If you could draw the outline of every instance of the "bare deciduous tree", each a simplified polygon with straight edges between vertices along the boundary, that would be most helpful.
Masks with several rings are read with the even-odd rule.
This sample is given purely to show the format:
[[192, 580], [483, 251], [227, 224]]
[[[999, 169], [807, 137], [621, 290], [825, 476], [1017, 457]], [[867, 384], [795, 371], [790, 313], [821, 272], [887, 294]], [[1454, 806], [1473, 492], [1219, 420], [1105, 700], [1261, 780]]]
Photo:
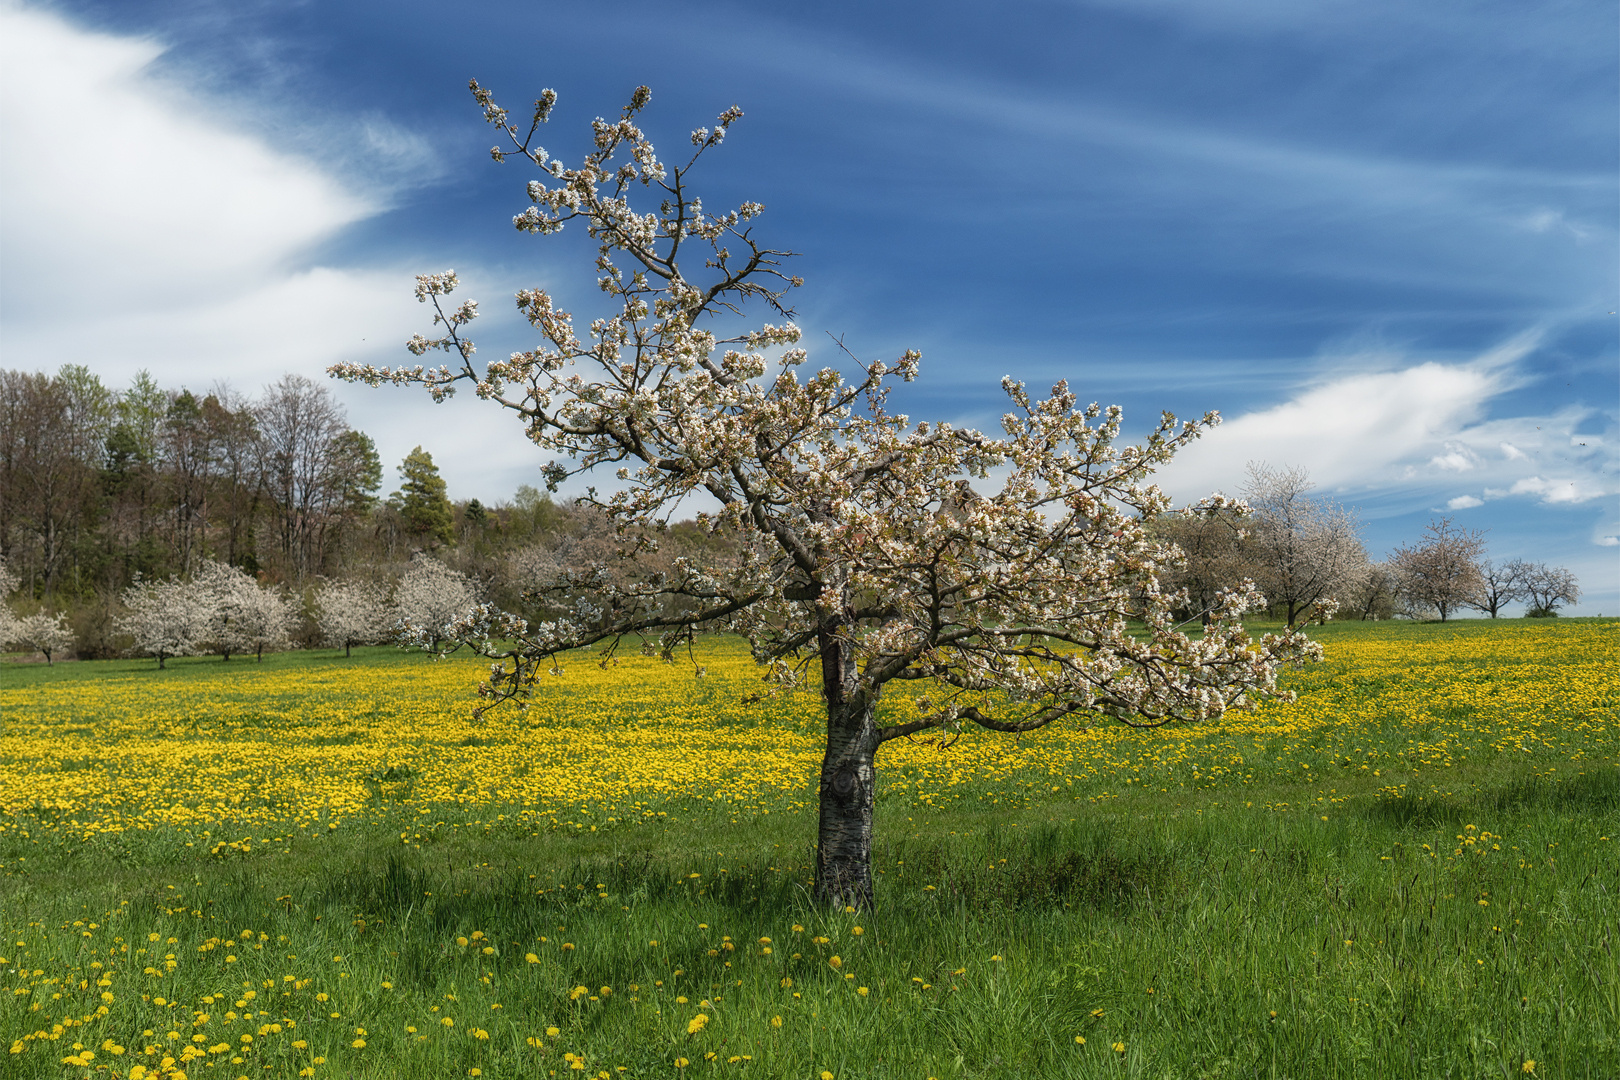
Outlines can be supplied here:
[[1530, 610], [1526, 613], [1535, 616], [1555, 616], [1558, 607], [1565, 603], [1578, 603], [1580, 595], [1577, 580], [1572, 572], [1562, 567], [1550, 567], [1543, 563], [1525, 564], [1521, 578], [1524, 597], [1530, 602]]
[[1417, 612], [1436, 611], [1442, 623], [1457, 609], [1479, 600], [1482, 583], [1480, 560], [1486, 546], [1482, 533], [1454, 526], [1453, 518], [1433, 519], [1426, 528], [1427, 537], [1420, 544], [1396, 549], [1391, 560], [1400, 577], [1402, 598]]
[[316, 573], [322, 566], [327, 529], [332, 525], [344, 491], [332, 461], [348, 429], [339, 406], [328, 389], [300, 375], [287, 375], [268, 389], [257, 410], [257, 425], [265, 458], [267, 488], [276, 503], [278, 515], [277, 539], [284, 555], [301, 575]]
[[1464, 602], [1468, 605], [1486, 613], [1492, 618], [1498, 618], [1503, 606], [1525, 598], [1524, 580], [1526, 573], [1532, 568], [1522, 560], [1514, 560], [1498, 565], [1489, 560], [1480, 563], [1480, 583], [1476, 595]]
[[1355, 587], [1368, 568], [1367, 554], [1359, 538], [1355, 513], [1334, 502], [1308, 497], [1313, 485], [1303, 467], [1276, 467], [1263, 463], [1251, 463], [1243, 495], [1251, 508], [1245, 552], [1259, 586], [1269, 602], [1283, 606], [1288, 625], [1293, 626], [1300, 614]]
[[[826, 709], [826, 744], [819, 776], [818, 899], [842, 907], [872, 898], [870, 851], [878, 747], [900, 737], [952, 733], [967, 723], [1006, 733], [1029, 732], [1069, 717], [1147, 727], [1211, 719], [1274, 694], [1278, 666], [1321, 656], [1318, 646], [1293, 632], [1251, 641], [1240, 619], [1260, 598], [1244, 586], [1225, 593], [1206, 632], [1196, 640], [1175, 630], [1173, 613], [1186, 599], [1163, 591], [1158, 575], [1178, 553], [1145, 529], [1170, 506], [1148, 477], [1218, 417], [1180, 425], [1167, 413], [1142, 446], [1116, 446], [1121, 410], [1082, 404], [1064, 383], [1040, 400], [1009, 378], [1002, 437], [907, 418], [888, 407], [891, 378], [914, 379], [920, 356], [861, 363], [852, 382], [831, 367], [808, 373], [786, 293], [800, 282], [780, 269], [789, 253], [761, 244], [751, 226], [764, 207], [752, 202], [715, 214], [692, 191], [691, 173], [742, 113], [734, 107], [694, 134], [684, 163], [665, 164], [636, 123], [651, 94], [643, 86], [616, 120], [596, 120], [592, 151], [570, 168], [533, 142], [556, 97], [547, 90], [523, 134], [481, 86], [472, 85], [487, 120], [513, 141], [508, 155], [539, 167], [517, 227], [542, 235], [579, 220], [600, 243], [595, 273], [613, 308], [584, 332], [545, 290], [522, 290], [517, 301], [544, 344], [477, 370], [464, 329], [478, 313], [472, 300], [448, 308], [454, 273], [419, 277], [418, 299], [432, 305], [444, 336], [411, 340], [413, 353], [449, 352], [455, 368], [334, 366], [335, 376], [371, 383], [419, 384], [440, 400], [462, 381], [519, 417], [533, 443], [572, 462], [545, 467], [549, 486], [598, 465], [616, 469], [623, 487], [602, 504], [624, 532], [621, 557], [653, 549], [672, 509], [701, 492], [717, 507], [698, 521], [734, 540], [729, 557], [562, 585], [578, 597], [567, 614], [535, 624], [487, 611], [457, 632], [498, 662], [481, 690], [487, 701], [523, 700], [560, 650], [599, 644], [610, 655], [627, 635], [668, 658], [702, 626], [742, 633], [779, 684], [816, 680]], [[745, 302], [763, 303], [782, 321], [749, 329], [738, 324]], [[884, 724], [877, 707], [886, 691], [907, 696]], [[651, 192], [648, 212], [632, 208], [632, 194]]]

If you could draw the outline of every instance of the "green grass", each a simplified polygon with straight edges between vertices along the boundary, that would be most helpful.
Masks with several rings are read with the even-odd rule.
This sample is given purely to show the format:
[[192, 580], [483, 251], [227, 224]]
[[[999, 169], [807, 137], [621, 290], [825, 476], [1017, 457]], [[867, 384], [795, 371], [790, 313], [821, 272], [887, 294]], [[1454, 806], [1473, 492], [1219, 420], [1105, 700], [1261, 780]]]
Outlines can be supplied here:
[[[139, 1001], [121, 989], [108, 1017], [29, 1044], [4, 1062], [7, 1077], [125, 1076], [146, 1047], [173, 1050], [201, 1031], [207, 1047], [254, 1036], [252, 1053], [209, 1053], [187, 1076], [461, 1076], [800, 1077], [1347, 1077], [1485, 1077], [1533, 1075], [1606, 1078], [1620, 1075], [1620, 902], [1620, 774], [1613, 757], [1560, 773], [1506, 755], [1476, 757], [1445, 770], [1444, 793], [1388, 798], [1391, 779], [1342, 773], [1326, 803], [1319, 783], [1264, 777], [1240, 789], [1135, 786], [1098, 803], [1023, 795], [1007, 810], [967, 797], [939, 810], [892, 798], [877, 808], [878, 905], [855, 915], [817, 910], [805, 886], [813, 820], [779, 814], [746, 817], [700, 803], [633, 830], [544, 832], [448, 824], [403, 847], [399, 829], [416, 818], [380, 803], [375, 819], [285, 851], [271, 843], [214, 857], [161, 834], [99, 844], [20, 843], [0, 851], [0, 954], [5, 956], [0, 1032], [6, 1042], [96, 1010], [95, 962], [137, 972], [174, 954], [175, 972], [144, 977]], [[1439, 626], [1333, 624], [1323, 635], [1384, 635], [1415, 644], [1449, 634], [1495, 634], [1484, 622]], [[151, 661], [28, 668], [30, 682], [104, 677], [151, 667]], [[377, 649], [361, 661], [400, 677], [422, 658]], [[76, 1041], [98, 1055], [87, 1068], [60, 1064]], [[288, 654], [265, 664], [317, 665], [320, 654]], [[178, 679], [219, 661], [171, 661]], [[686, 1027], [701, 1011], [713, 1019], [694, 1035]], [[126, 1053], [102, 1048], [111, 1031]]]

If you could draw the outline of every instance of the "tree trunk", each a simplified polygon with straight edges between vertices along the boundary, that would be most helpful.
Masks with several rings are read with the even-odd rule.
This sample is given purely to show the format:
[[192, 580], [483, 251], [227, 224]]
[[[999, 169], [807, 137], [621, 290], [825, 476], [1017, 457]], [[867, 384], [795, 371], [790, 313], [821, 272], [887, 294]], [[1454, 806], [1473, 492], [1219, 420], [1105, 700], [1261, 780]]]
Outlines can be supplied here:
[[863, 908], [872, 902], [871, 843], [875, 785], [874, 759], [877, 742], [875, 721], [870, 707], [861, 706], [844, 710], [842, 717], [830, 709], [827, 747], [819, 782], [819, 822], [815, 893], [821, 902], [837, 907]]
[[819, 824], [816, 869], [816, 896], [819, 902], [839, 908], [862, 908], [872, 903], [871, 840], [875, 785], [874, 757], [879, 742], [873, 704], [860, 689], [855, 664], [845, 645], [828, 634], [823, 637], [822, 656], [824, 694], [828, 711], [827, 745], [819, 780]]
[[345, 640], [345, 658], [351, 658], [351, 642]]

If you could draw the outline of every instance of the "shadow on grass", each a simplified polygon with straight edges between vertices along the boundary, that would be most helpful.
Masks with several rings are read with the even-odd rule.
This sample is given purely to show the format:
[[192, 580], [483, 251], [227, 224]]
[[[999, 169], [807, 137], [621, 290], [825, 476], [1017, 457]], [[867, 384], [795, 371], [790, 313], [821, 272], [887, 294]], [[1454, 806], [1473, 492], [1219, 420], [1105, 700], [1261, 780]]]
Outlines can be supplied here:
[[1620, 769], [1608, 769], [1559, 780], [1540, 778], [1523, 778], [1461, 798], [1442, 799], [1405, 796], [1376, 803], [1366, 812], [1373, 820], [1396, 826], [1446, 824], [1459, 824], [1483, 812], [1499, 813], [1538, 810], [1553, 812], [1612, 813], [1620, 810]]

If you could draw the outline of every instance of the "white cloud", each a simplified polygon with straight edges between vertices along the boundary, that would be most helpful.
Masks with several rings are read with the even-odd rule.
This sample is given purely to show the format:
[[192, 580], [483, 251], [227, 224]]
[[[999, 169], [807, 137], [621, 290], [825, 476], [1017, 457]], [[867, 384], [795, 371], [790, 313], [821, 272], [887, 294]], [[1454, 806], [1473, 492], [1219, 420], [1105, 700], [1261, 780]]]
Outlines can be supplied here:
[[[147, 367], [162, 386], [203, 390], [221, 380], [250, 395], [290, 370], [324, 381], [324, 367], [338, 360], [402, 363], [404, 339], [428, 322], [412, 294], [414, 267], [341, 267], [313, 265], [309, 252], [382, 207], [395, 174], [431, 181], [437, 174], [430, 147], [419, 136], [382, 118], [361, 118], [353, 140], [365, 150], [364, 197], [332, 169], [243, 132], [284, 126], [300, 118], [221, 115], [202, 99], [152, 73], [162, 42], [87, 31], [49, 11], [0, 2], [0, 280], [0, 348], [8, 365], [51, 370], [66, 362], [85, 363], [111, 386], [123, 387], [137, 370]], [[422, 395], [329, 384], [348, 408], [350, 421], [376, 438], [389, 488], [398, 481], [391, 467], [419, 442], [433, 452], [455, 496], [508, 497], [520, 482], [537, 482], [542, 455], [524, 440], [521, 424], [492, 422], [487, 403], [459, 400], [437, 409]], [[488, 297], [507, 286], [465, 266], [463, 278]]]
[[1431, 465], [1446, 471], [1465, 472], [1475, 467], [1477, 457], [1466, 447], [1459, 444], [1447, 442], [1444, 453], [1430, 458]]
[[1394, 371], [1351, 374], [1303, 391], [1290, 401], [1229, 420], [1184, 452], [1162, 476], [1165, 489], [1193, 498], [1218, 488], [1231, 489], [1249, 461], [1260, 460], [1306, 466], [1317, 484], [1329, 488], [1359, 486], [1386, 475], [1398, 465], [1434, 456], [1433, 448], [1480, 416], [1487, 402], [1510, 383], [1509, 375], [1493, 355], [1473, 364], [1451, 365], [1430, 362]]
[[332, 233], [374, 212], [375, 206], [308, 162], [278, 152], [210, 115], [205, 103], [149, 75], [149, 66], [164, 50], [156, 41], [87, 32], [46, 11], [0, 6], [0, 120], [7, 136], [0, 144], [0, 224], [4, 237], [2, 272], [7, 320], [44, 321], [140, 311], [239, 295]]
[[1406, 489], [1427, 498], [1438, 498], [1459, 472], [1476, 476], [1484, 496], [1464, 495], [1449, 499], [1450, 510], [1473, 508], [1488, 500], [1523, 496], [1548, 505], [1586, 503], [1617, 493], [1620, 470], [1611, 435], [1574, 433], [1591, 422], [1592, 410], [1572, 406], [1550, 416], [1481, 418], [1503, 396], [1522, 384], [1517, 365], [1533, 351], [1540, 338], [1534, 333], [1520, 336], [1465, 363], [1419, 362], [1385, 371], [1344, 374], [1301, 391], [1287, 401], [1233, 418], [1186, 450], [1161, 474], [1160, 485], [1179, 499], [1194, 499], [1219, 488], [1230, 492], [1240, 485], [1248, 461], [1305, 466], [1320, 488], [1342, 492], [1392, 492]]
[[1529, 494], [1539, 496], [1542, 502], [1550, 504], [1585, 502], [1600, 497], [1606, 493], [1603, 487], [1583, 477], [1545, 479], [1539, 476], [1533, 476], [1517, 480], [1509, 490], [1509, 494]]

